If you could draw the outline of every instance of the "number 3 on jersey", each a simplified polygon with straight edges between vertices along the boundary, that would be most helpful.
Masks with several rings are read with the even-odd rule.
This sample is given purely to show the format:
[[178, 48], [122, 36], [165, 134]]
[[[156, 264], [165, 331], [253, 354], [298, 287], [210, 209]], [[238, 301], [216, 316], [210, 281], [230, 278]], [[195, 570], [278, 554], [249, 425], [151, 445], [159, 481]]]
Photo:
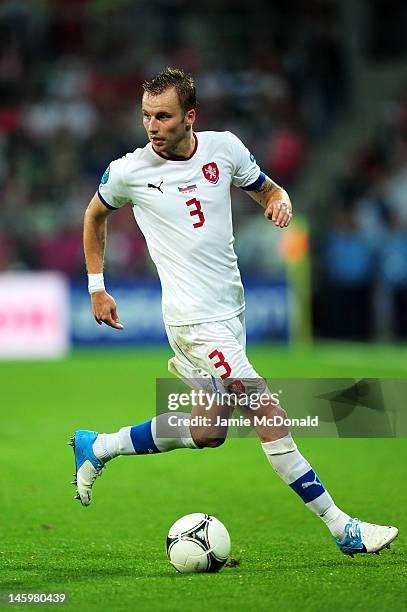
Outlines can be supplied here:
[[199, 221], [193, 223], [193, 227], [196, 228], [202, 227], [205, 221], [205, 218], [203, 213], [201, 209], [201, 205], [200, 201], [195, 198], [192, 198], [185, 203], [189, 207], [194, 205], [195, 207], [189, 209], [190, 216], [193, 217], [197, 215], [199, 220]]

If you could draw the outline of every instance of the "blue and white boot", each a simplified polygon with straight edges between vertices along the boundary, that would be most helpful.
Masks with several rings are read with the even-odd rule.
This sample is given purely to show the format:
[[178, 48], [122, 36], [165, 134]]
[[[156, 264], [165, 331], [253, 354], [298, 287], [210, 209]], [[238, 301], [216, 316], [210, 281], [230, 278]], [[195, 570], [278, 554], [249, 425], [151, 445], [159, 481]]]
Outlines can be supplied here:
[[90, 505], [92, 498], [92, 487], [96, 479], [101, 473], [105, 466], [103, 462], [96, 457], [93, 451], [93, 444], [98, 436], [98, 432], [83, 430], [78, 430], [73, 435], [68, 444], [73, 446], [75, 458], [75, 478], [71, 484], [77, 485], [77, 490], [75, 498], [80, 500], [82, 505], [86, 506]]
[[378, 554], [383, 548], [390, 548], [390, 545], [399, 533], [397, 527], [376, 525], [361, 521], [356, 518], [351, 518], [345, 527], [345, 536], [342, 540], [334, 539], [343, 553], [352, 557], [356, 554], [363, 553], [373, 553]]

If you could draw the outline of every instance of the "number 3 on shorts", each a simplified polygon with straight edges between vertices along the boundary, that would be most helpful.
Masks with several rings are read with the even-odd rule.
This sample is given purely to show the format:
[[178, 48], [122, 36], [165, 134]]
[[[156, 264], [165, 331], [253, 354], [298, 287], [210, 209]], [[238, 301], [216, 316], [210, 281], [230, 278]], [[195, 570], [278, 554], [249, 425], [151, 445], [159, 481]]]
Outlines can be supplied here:
[[226, 360], [222, 352], [218, 350], [214, 350], [208, 355], [209, 359], [213, 360], [216, 356], [218, 358], [218, 362], [214, 362], [215, 369], [216, 368], [224, 367], [225, 371], [220, 377], [222, 380], [226, 378], [229, 378], [232, 371], [232, 369]]
[[194, 205], [195, 205], [195, 208], [189, 210], [191, 218], [192, 217], [196, 215], [198, 215], [198, 217], [199, 221], [195, 222], [193, 225], [194, 228], [198, 228], [204, 225], [205, 219], [204, 215], [201, 209], [201, 205], [200, 201], [195, 198], [192, 198], [186, 202], [187, 207]]

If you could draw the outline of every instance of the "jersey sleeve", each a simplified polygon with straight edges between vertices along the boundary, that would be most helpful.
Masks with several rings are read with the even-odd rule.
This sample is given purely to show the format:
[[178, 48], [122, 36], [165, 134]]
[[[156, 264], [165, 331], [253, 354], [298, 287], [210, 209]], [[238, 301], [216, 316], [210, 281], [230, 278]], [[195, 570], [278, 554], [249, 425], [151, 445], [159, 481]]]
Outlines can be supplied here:
[[102, 176], [98, 191], [98, 195], [103, 204], [110, 209], [117, 209], [126, 204], [131, 203], [131, 199], [128, 193], [125, 181], [123, 177], [124, 172], [125, 158], [121, 158], [114, 161], [110, 164]]
[[245, 146], [240, 139], [230, 132], [227, 132], [230, 141], [232, 152], [232, 161], [233, 165], [232, 184], [245, 190], [249, 191], [257, 189], [264, 181], [266, 177], [258, 165], [254, 156]]

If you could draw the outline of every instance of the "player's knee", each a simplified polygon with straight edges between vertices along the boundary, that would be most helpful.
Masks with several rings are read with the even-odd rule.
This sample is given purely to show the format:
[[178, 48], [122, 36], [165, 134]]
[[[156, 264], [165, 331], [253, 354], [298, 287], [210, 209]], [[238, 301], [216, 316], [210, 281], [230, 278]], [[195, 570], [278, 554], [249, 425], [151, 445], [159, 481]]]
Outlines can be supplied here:
[[286, 412], [278, 402], [277, 404], [271, 400], [262, 404], [261, 408], [258, 412], [261, 414], [266, 416], [270, 418], [277, 416], [282, 417], [284, 420], [287, 416]]
[[278, 404], [275, 408], [275, 415], [277, 415], [283, 418], [284, 419], [288, 418], [286, 417], [288, 416], [286, 411], [279, 405]]
[[202, 431], [191, 432], [194, 441], [196, 445], [200, 448], [215, 448], [221, 446], [225, 442], [226, 436], [218, 434], [210, 434], [210, 432]]
[[217, 448], [218, 446], [222, 446], [226, 438], [212, 438], [206, 437], [208, 438], [203, 437], [200, 441], [198, 445], [201, 448]]
[[226, 438], [224, 437], [218, 437], [214, 438], [207, 438], [205, 442], [205, 446], [211, 448], [215, 448], [220, 446], [225, 442]]

